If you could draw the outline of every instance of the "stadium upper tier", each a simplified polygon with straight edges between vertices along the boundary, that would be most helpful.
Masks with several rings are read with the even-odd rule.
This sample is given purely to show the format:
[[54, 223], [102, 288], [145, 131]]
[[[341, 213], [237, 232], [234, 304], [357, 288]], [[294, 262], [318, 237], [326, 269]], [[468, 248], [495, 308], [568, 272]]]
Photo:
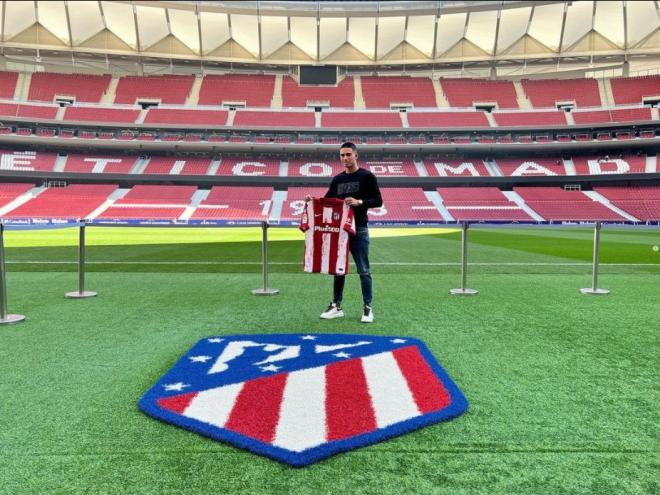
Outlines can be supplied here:
[[[88, 220], [112, 223], [140, 222], [213, 223], [228, 224], [268, 222], [287, 224], [298, 222], [302, 214], [305, 194], [321, 196], [326, 188], [310, 188], [292, 187], [287, 190], [276, 190], [272, 187], [214, 186], [210, 189], [198, 189], [194, 186], [137, 185], [130, 188], [108, 185], [75, 184], [64, 187], [35, 187], [31, 184], [0, 184], [0, 218], [5, 222], [33, 221], [84, 218]], [[458, 187], [424, 190], [420, 187], [382, 187], [383, 206], [369, 210], [370, 221], [386, 223], [436, 223], [460, 221], [503, 221], [507, 222], [580, 221], [646, 222], [660, 220], [660, 186], [639, 187], [599, 187], [591, 191], [565, 190], [559, 187], [519, 187], [506, 191], [493, 187]]]
[[196, 76], [188, 75], [131, 76], [115, 77], [104, 75], [0, 72], [0, 98], [38, 102], [53, 103], [57, 98], [79, 103], [135, 105], [139, 103], [182, 105], [193, 107], [231, 105], [258, 108], [290, 108], [321, 107], [352, 109], [389, 109], [395, 106], [408, 106], [418, 108], [467, 108], [482, 105], [503, 109], [555, 108], [559, 105], [571, 104], [578, 108], [609, 107], [619, 105], [640, 105], [649, 100], [660, 99], [660, 76], [601, 79], [553, 79], [513, 81], [505, 80], [465, 79], [400, 76], [346, 76], [335, 85], [300, 85], [293, 77], [280, 75], [237, 74]]
[[[248, 177], [330, 177], [342, 171], [340, 161], [313, 156], [305, 159], [291, 159], [261, 158], [253, 156], [219, 156], [211, 157], [167, 156], [133, 156], [84, 153], [59, 154], [37, 151], [22, 151], [0, 150], [0, 171], [33, 172], [45, 172], [144, 175], [192, 175]], [[408, 159], [379, 159], [363, 157], [360, 165], [380, 177], [457, 177], [461, 176], [488, 177], [526, 177], [627, 174], [660, 172], [656, 155], [619, 154], [613, 155], [591, 155], [531, 157], [480, 159], [475, 158], [453, 159], [440, 158]]]

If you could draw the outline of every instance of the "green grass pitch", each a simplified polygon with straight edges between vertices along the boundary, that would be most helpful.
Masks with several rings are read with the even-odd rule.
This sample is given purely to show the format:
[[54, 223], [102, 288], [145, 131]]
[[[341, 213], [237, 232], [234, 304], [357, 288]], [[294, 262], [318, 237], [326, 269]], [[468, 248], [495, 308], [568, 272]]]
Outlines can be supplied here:
[[[456, 229], [371, 229], [375, 324], [359, 324], [360, 298], [357, 275], [348, 275], [344, 320], [322, 321], [317, 317], [330, 299], [331, 278], [301, 273], [302, 235], [294, 229], [269, 229], [270, 286], [281, 290], [277, 297], [252, 297], [250, 290], [261, 286], [261, 231], [254, 228], [199, 229], [121, 228], [88, 227], [86, 288], [100, 293], [96, 299], [66, 300], [63, 293], [77, 289], [77, 229], [5, 232], [9, 312], [26, 314], [27, 322], [0, 328], [0, 494], [328, 493], [337, 494], [652, 494], [660, 492], [659, 459], [660, 390], [658, 386], [660, 335], [660, 229], [602, 228], [599, 286], [612, 290], [607, 297], [582, 296], [577, 289], [590, 286], [593, 231], [587, 228], [470, 228], [468, 286], [481, 291], [476, 297], [451, 297], [447, 291], [460, 285], [460, 232]], [[336, 456], [304, 469], [295, 469], [152, 419], [137, 411], [136, 401], [194, 342], [207, 335], [280, 332], [356, 333], [411, 336], [423, 339], [471, 403], [464, 416], [381, 443]]]

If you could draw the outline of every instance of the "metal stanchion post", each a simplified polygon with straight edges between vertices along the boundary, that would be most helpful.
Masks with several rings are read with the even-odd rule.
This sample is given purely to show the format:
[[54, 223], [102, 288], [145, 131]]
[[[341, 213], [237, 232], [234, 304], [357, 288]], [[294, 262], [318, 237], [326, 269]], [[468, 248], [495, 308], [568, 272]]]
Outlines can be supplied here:
[[582, 294], [593, 295], [604, 295], [609, 294], [610, 291], [606, 289], [597, 288], [598, 279], [599, 251], [601, 223], [599, 220], [594, 227], [594, 244], [593, 251], [592, 274], [592, 288], [581, 288], [580, 291]]
[[95, 297], [98, 293], [84, 290], [85, 280], [85, 222], [83, 222], [80, 227], [79, 232], [79, 268], [78, 272], [79, 276], [78, 285], [78, 291], [67, 292], [65, 295], [66, 298], [84, 298]]
[[278, 294], [280, 290], [276, 289], [268, 288], [268, 243], [267, 230], [269, 226], [267, 221], [261, 221], [262, 233], [262, 280], [263, 284], [261, 288], [251, 290], [253, 295], [270, 296]]
[[18, 314], [7, 314], [7, 293], [6, 284], [5, 267], [4, 244], [4, 225], [0, 223], [0, 325], [12, 324], [20, 322], [25, 320], [25, 316]]
[[466, 288], [467, 268], [467, 237], [468, 223], [463, 221], [462, 228], [462, 238], [461, 261], [461, 287], [459, 288], [452, 289], [449, 291], [451, 295], [474, 295], [478, 294], [478, 291], [474, 289]]

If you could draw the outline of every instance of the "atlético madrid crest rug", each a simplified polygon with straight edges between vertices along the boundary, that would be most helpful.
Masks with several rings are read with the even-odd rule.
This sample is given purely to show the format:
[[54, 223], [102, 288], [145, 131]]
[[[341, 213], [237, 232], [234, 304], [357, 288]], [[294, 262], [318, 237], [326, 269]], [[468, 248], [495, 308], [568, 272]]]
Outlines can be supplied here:
[[438, 363], [422, 341], [407, 337], [325, 334], [267, 334], [211, 337], [200, 340], [140, 399], [139, 406], [142, 411], [153, 417], [293, 466], [304, 466], [341, 452], [382, 441], [428, 425], [458, 416], [469, 406], [464, 396]]

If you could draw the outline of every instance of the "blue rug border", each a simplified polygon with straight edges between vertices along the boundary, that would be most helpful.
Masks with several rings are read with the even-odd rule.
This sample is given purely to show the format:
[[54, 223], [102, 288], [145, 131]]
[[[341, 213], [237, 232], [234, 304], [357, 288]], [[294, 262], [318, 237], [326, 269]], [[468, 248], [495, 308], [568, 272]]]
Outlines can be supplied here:
[[[386, 338], [404, 338], [410, 343], [418, 346], [427, 363], [440, 378], [450, 396], [451, 402], [449, 406], [439, 411], [421, 416], [387, 427], [344, 440], [332, 442], [298, 453], [263, 443], [240, 434], [170, 412], [158, 406], [156, 402], [157, 394], [161, 391], [159, 386], [166, 373], [142, 396], [138, 403], [139, 409], [146, 414], [169, 424], [183, 428], [213, 439], [259, 454], [294, 467], [303, 467], [340, 453], [381, 442], [416, 430], [429, 425], [454, 418], [468, 410], [468, 401], [458, 387], [441, 366], [423, 341], [412, 337], [375, 335], [371, 337]], [[285, 334], [241, 334], [220, 336], [226, 339], [237, 337], [264, 338], [275, 335], [303, 336], [309, 333], [287, 333]], [[184, 361], [190, 352], [200, 343], [216, 336], [211, 336], [198, 340], [168, 371]], [[331, 335], [345, 337], [369, 338], [371, 335], [357, 334], [315, 334], [310, 335]]]

